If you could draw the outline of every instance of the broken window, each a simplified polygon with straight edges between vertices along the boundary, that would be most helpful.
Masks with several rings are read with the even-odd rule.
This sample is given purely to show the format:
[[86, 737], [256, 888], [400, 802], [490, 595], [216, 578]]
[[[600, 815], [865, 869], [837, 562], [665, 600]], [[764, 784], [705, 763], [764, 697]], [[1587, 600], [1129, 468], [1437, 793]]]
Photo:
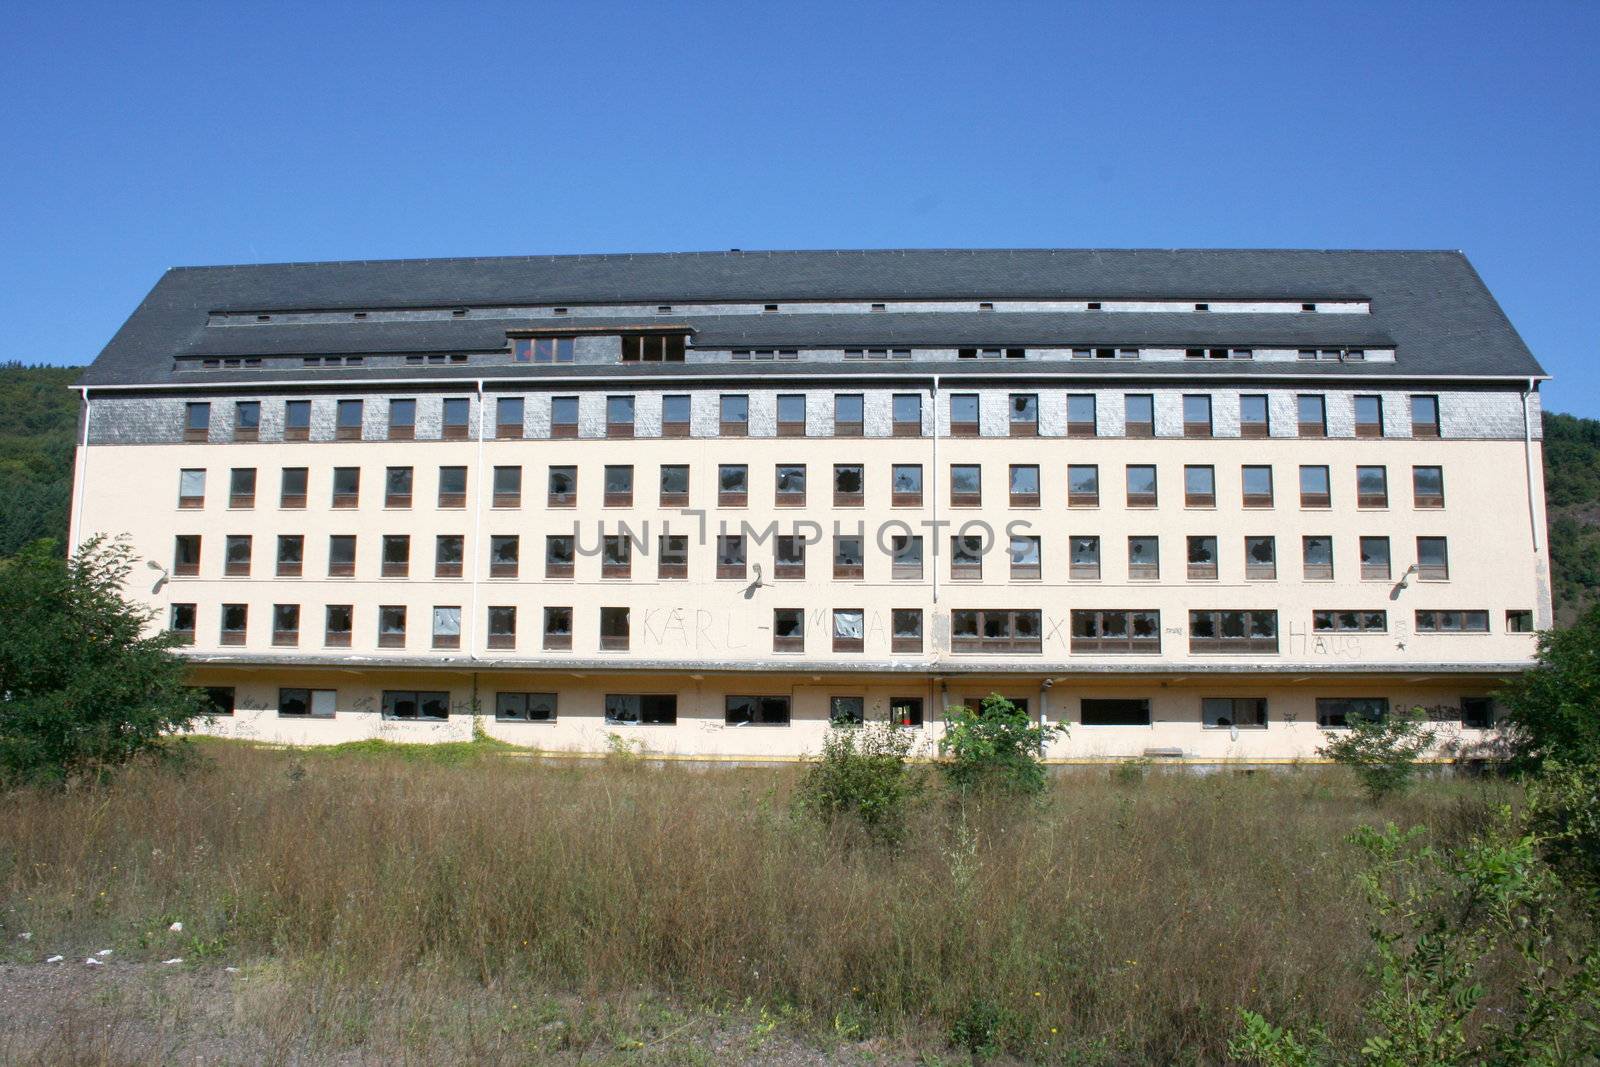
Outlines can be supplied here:
[[864, 572], [863, 542], [860, 537], [835, 536], [834, 541], [833, 566], [833, 575], [835, 579], [850, 580], [862, 579]]
[[1157, 536], [1144, 535], [1128, 537], [1128, 568], [1130, 580], [1158, 580], [1160, 575], [1159, 562], [1159, 540]]
[[631, 574], [632, 544], [630, 538], [625, 534], [605, 535], [602, 539], [602, 552], [601, 557], [603, 578], [629, 578]]
[[1275, 537], [1270, 536], [1246, 536], [1245, 544], [1246, 579], [1273, 580], [1276, 576]]
[[778, 464], [775, 473], [775, 502], [778, 507], [795, 507], [804, 506], [806, 502], [806, 466], [802, 464]]
[[1391, 563], [1389, 538], [1381, 536], [1364, 536], [1360, 538], [1361, 578], [1367, 580], [1388, 580], [1391, 576]]
[[605, 696], [605, 720], [608, 725], [671, 725], [677, 722], [677, 697], [673, 694], [613, 694]]
[[337, 509], [355, 509], [359, 503], [360, 469], [355, 467], [337, 467], [333, 469], [332, 506]]
[[1276, 653], [1278, 649], [1277, 611], [1272, 610], [1214, 610], [1210, 611], [1190, 611], [1190, 653], [1242, 654], [1247, 653]]
[[953, 580], [964, 580], [977, 581], [982, 579], [982, 561], [984, 549], [983, 538], [979, 535], [952, 535], [951, 540], [951, 576]]
[[956, 464], [951, 466], [951, 507], [981, 507], [981, 466], [973, 464]]
[[1267, 702], [1265, 698], [1214, 697], [1201, 699], [1201, 715], [1203, 727], [1211, 729], [1224, 728], [1245, 728], [1258, 729], [1267, 727]]
[[621, 339], [621, 359], [625, 362], [685, 362], [686, 334], [682, 333], [624, 334]]
[[274, 604], [273, 609], [272, 643], [276, 646], [294, 646], [298, 644], [300, 613], [300, 606], [296, 604]]
[[564, 607], [546, 607], [544, 611], [543, 646], [544, 650], [570, 650], [572, 642], [572, 608]]
[[917, 507], [922, 505], [923, 479], [923, 471], [921, 465], [903, 464], [895, 464], [892, 468], [892, 507]]
[[1009, 398], [1009, 428], [1010, 436], [1034, 437], [1038, 435], [1038, 398], [1036, 394], [1011, 394]]
[[902, 653], [920, 653], [923, 648], [923, 613], [921, 609], [893, 609], [891, 616], [891, 651]]
[[432, 721], [446, 721], [450, 713], [450, 700], [448, 692], [404, 691], [386, 691], [382, 694], [382, 714], [385, 719]]
[[600, 612], [600, 650], [605, 651], [627, 651], [630, 643], [630, 610], [626, 607], [601, 607]]
[[1190, 580], [1215, 580], [1218, 576], [1218, 546], [1216, 536], [1199, 535], [1187, 537], [1187, 575]]
[[889, 722], [894, 726], [910, 728], [920, 727], [924, 724], [923, 699], [918, 697], [892, 697], [889, 706]]
[[464, 538], [460, 535], [436, 535], [435, 578], [460, 578], [463, 572]]
[[246, 639], [248, 619], [248, 605], [234, 603], [230, 604], [226, 603], [222, 605], [221, 616], [220, 643], [224, 645], [244, 645]]
[[1487, 633], [1489, 629], [1488, 612], [1483, 610], [1418, 610], [1415, 615], [1415, 630], [1420, 633], [1458, 633], [1465, 632]]
[[864, 467], [859, 464], [835, 464], [834, 469], [834, 506], [839, 507], [860, 507], [864, 501]]
[[744, 580], [747, 576], [746, 540], [740, 535], [719, 535], [717, 542], [717, 564], [716, 575], [720, 579]]
[[633, 467], [629, 465], [606, 465], [603, 470], [603, 504], [607, 507], [631, 507], [633, 502]]
[[832, 633], [833, 639], [832, 647], [834, 652], [861, 652], [864, 647], [864, 610], [857, 608], [849, 609], [834, 609]]
[[776, 608], [774, 612], [773, 635], [773, 651], [778, 652], [804, 652], [804, 610], [799, 608]]
[[857, 696], [835, 696], [830, 698], [830, 722], [836, 726], [854, 726], [864, 724], [864, 698]]
[[516, 635], [517, 610], [515, 606], [489, 606], [487, 610], [487, 647], [491, 649], [511, 649], [515, 647]]
[[659, 538], [658, 565], [658, 579], [686, 579], [688, 575], [688, 539], [686, 535], [664, 535]]
[[577, 470], [575, 466], [553, 466], [549, 468], [547, 496], [547, 507], [575, 507], [577, 502]]
[[1040, 486], [1039, 467], [1035, 465], [1010, 465], [1009, 472], [1010, 505], [1015, 508], [1028, 507], [1038, 507], [1040, 503]]
[[1037, 536], [1015, 536], [1010, 539], [1009, 549], [1010, 565], [1010, 577], [1014, 580], [1038, 580], [1042, 574], [1041, 539]]
[[545, 557], [545, 578], [573, 578], [574, 570], [575, 545], [573, 535], [547, 535]]
[[919, 580], [923, 577], [924, 563], [923, 537], [910, 535], [891, 535], [892, 578], [896, 580]]
[[1303, 540], [1303, 577], [1307, 580], [1333, 580], [1334, 574], [1332, 540], [1331, 536], [1305, 536]]
[[409, 570], [409, 535], [383, 535], [381, 543], [381, 576], [386, 577], [407, 577]]
[[664, 465], [660, 467], [659, 481], [660, 507], [683, 507], [689, 504], [690, 473], [687, 465]]
[[336, 690], [301, 688], [280, 688], [279, 694], [278, 715], [287, 717], [333, 718], [336, 708]]
[[557, 720], [557, 696], [553, 693], [500, 692], [496, 694], [496, 718], [500, 721], [549, 723]]
[[1338, 610], [1326, 609], [1313, 611], [1313, 631], [1337, 633], [1386, 633], [1386, 612], [1382, 610], [1348, 609]]
[[379, 646], [387, 648], [399, 648], [404, 647], [406, 635], [406, 618], [407, 610], [405, 606], [388, 605], [379, 607]]
[[790, 702], [787, 696], [727, 696], [725, 702], [725, 724], [731, 726], [787, 726], [790, 722]]
[[725, 507], [745, 507], [748, 501], [748, 466], [740, 464], [723, 464], [718, 467], [718, 505]]
[[979, 610], [959, 609], [951, 611], [951, 651], [956, 652], [999, 653], [1035, 653], [1042, 652], [1041, 611], [990, 609]]
[[1075, 653], [1101, 653], [1140, 654], [1160, 652], [1160, 611], [1080, 609], [1071, 611], [1071, 650]]
[[225, 539], [225, 574], [229, 576], [249, 576], [251, 567], [252, 547], [252, 535], [228, 535]]
[[805, 575], [805, 556], [806, 544], [804, 538], [797, 535], [780, 535], [775, 538], [774, 555], [774, 577], [780, 579], [803, 579]]
[[1100, 540], [1098, 536], [1086, 535], [1077, 535], [1069, 538], [1070, 554], [1070, 577], [1079, 580], [1094, 580], [1100, 578]]
[[460, 647], [461, 631], [461, 608], [457, 606], [435, 606], [432, 612], [432, 647], [438, 649], [456, 649]]
[[196, 630], [197, 609], [195, 603], [173, 603], [170, 610], [169, 630], [178, 637], [179, 642], [183, 644], [193, 644]]
[[325, 613], [325, 646], [330, 647], [350, 647], [353, 616], [353, 605], [327, 605]]
[[1347, 697], [1343, 698], [1316, 698], [1318, 726], [1325, 729], [1347, 727], [1352, 719], [1359, 718], [1374, 722], [1380, 721], [1387, 716], [1389, 709], [1389, 699], [1378, 697]]

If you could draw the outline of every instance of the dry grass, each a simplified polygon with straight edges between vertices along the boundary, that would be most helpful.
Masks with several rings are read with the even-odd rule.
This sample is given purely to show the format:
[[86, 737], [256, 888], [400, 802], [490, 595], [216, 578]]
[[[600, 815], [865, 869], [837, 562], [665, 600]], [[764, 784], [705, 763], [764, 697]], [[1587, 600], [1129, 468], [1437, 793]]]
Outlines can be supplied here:
[[[1100, 772], [1063, 775], [1041, 803], [961, 811], [937, 794], [917, 813], [908, 846], [895, 855], [842, 845], [789, 817], [797, 771], [524, 760], [464, 747], [429, 755], [365, 749], [332, 754], [290, 753], [208, 742], [204, 764], [182, 776], [140, 767], [105, 789], [10, 795], [0, 829], [0, 920], [13, 963], [114, 947], [118, 962], [183, 957], [209, 974], [234, 964], [274, 996], [255, 1000], [227, 1030], [260, 1034], [257, 1058], [283, 1061], [330, 1054], [422, 1017], [459, 1057], [498, 1060], [551, 1052], [506, 1020], [531, 1003], [658, 1005], [711, 1017], [730, 1007], [813, 1043], [872, 1037], [922, 1042], [965, 1017], [987, 1016], [1017, 1055], [1074, 1062], [1211, 1062], [1221, 1059], [1241, 1005], [1291, 1024], [1315, 1015], [1345, 1029], [1358, 1011], [1368, 946], [1345, 833], [1362, 820], [1422, 823], [1451, 838], [1503, 793], [1495, 783], [1438, 781], [1378, 812], [1361, 800], [1355, 782], [1334, 771], [1197, 777], [1157, 774], [1126, 782]], [[623, 1045], [647, 1060], [659, 1028], [632, 1021], [639, 1045]], [[39, 1045], [30, 1050], [50, 1062], [74, 1061]]]

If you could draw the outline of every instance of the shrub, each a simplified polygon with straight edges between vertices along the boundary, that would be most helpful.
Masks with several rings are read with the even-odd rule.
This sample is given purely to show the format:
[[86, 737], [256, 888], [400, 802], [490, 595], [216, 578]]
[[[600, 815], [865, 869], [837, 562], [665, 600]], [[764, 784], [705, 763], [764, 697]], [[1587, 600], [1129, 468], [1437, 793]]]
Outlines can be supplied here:
[[171, 652], [171, 634], [144, 635], [152, 613], [121, 596], [132, 566], [132, 552], [125, 542], [97, 538], [86, 541], [70, 559], [57, 558], [51, 542], [39, 542], [0, 568], [0, 704], [0, 779], [7, 781], [62, 781], [77, 774], [97, 772], [159, 750], [163, 734], [187, 729], [205, 710], [199, 692], [183, 685], [184, 663]]
[[1067, 732], [1063, 725], [1041, 726], [1004, 697], [994, 693], [983, 700], [979, 710], [957, 705], [947, 709], [947, 726], [938, 748], [947, 759], [941, 768], [948, 782], [961, 792], [994, 791], [1016, 794], [1037, 794], [1045, 788], [1045, 771], [1040, 755], [1050, 737]]
[[1397, 713], [1378, 718], [1352, 717], [1345, 732], [1319, 747], [1318, 754], [1351, 768], [1357, 773], [1370, 799], [1374, 802], [1407, 791], [1413, 783], [1417, 772], [1417, 760], [1433, 743], [1432, 733], [1424, 727], [1425, 720], [1419, 708], [1409, 713]]
[[1544, 761], [1553, 759], [1571, 763], [1600, 762], [1600, 606], [1596, 606], [1569, 628], [1542, 632], [1538, 638], [1537, 665], [1513, 679], [1499, 694], [1513, 746], [1515, 767], [1536, 770]]
[[845, 820], [863, 829], [870, 838], [882, 844], [897, 844], [905, 838], [908, 811], [921, 787], [920, 777], [907, 762], [914, 743], [914, 734], [881, 722], [855, 726], [835, 725], [825, 737], [819, 759], [809, 766], [798, 788], [796, 803], [802, 812], [829, 826]]
[[1530, 828], [1537, 837], [1545, 858], [1576, 888], [1591, 893], [1600, 893], [1600, 763], [1569, 764], [1547, 761], [1541, 774], [1529, 781], [1527, 795], [1527, 816]]

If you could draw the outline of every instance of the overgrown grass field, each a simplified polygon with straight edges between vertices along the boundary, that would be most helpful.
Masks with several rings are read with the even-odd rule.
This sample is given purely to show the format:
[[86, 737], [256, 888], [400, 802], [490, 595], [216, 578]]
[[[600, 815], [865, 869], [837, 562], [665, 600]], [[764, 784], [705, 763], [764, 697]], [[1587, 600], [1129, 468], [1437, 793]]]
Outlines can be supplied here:
[[[90, 952], [115, 950], [93, 977], [146, 964], [125, 1013], [162, 1015], [160, 985], [184, 975], [190, 1014], [222, 1011], [223, 1055], [265, 1062], [328, 1058], [507, 1061], [573, 1058], [724, 1060], [723, 1054], [675, 1036], [729, 1012], [749, 1020], [748, 1041], [780, 1038], [845, 1057], [960, 1062], [962, 1047], [996, 1049], [1030, 1060], [1079, 1063], [1221, 1062], [1244, 1006], [1282, 1023], [1355, 1027], [1371, 950], [1348, 832], [1360, 823], [1422, 824], [1437, 841], [1458, 842], [1512, 793], [1498, 781], [1441, 778], [1375, 809], [1341, 769], [1197, 775], [1083, 770], [1056, 776], [1043, 799], [960, 803], [931, 782], [903, 846], [893, 852], [833, 834], [791, 814], [797, 768], [660, 766], [623, 758], [574, 762], [510, 756], [491, 747], [279, 751], [206, 741], [186, 772], [139, 766], [102, 788], [11, 793], [0, 826], [0, 927], [12, 982], [60, 952], [78, 982]], [[0, 1038], [0, 1059], [131, 1063], [65, 1014]], [[156, 1035], [175, 1061], [188, 1048], [175, 1015]]]

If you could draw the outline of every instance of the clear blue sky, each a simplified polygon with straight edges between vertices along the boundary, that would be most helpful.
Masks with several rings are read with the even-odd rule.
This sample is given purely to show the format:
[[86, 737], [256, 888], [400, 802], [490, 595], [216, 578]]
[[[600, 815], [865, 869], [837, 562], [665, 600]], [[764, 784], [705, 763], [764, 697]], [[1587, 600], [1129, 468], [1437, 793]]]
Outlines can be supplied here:
[[1411, 4], [731, 4], [655, 5], [161, 4], [134, 5], [27, 3], [10, 8], [0, 44], [0, 359], [86, 363], [169, 265], [320, 259], [655, 250], [923, 246], [1242, 246], [1463, 248], [1556, 381], [1547, 387], [1547, 407], [1600, 417], [1596, 308], [1600, 301], [1600, 3]]

